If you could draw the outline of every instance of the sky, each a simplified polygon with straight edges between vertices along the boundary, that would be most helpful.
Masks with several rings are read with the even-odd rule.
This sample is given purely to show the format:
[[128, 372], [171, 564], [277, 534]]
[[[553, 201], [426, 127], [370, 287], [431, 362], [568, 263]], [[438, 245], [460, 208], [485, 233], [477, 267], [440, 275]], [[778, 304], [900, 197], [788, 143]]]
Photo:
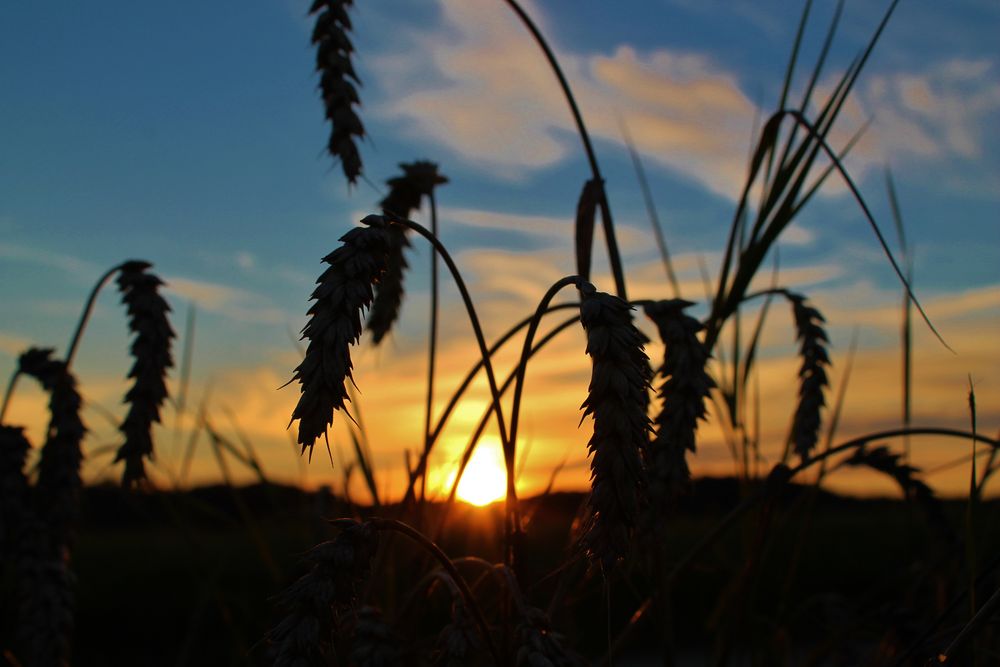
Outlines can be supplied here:
[[[226, 438], [251, 441], [270, 477], [282, 481], [340, 486], [352, 451], [343, 417], [331, 431], [335, 468], [323, 451], [307, 462], [296, 453], [288, 421], [298, 390], [286, 384], [301, 355], [296, 343], [322, 259], [360, 218], [376, 209], [399, 162], [432, 159], [451, 180], [437, 191], [441, 233], [470, 287], [489, 339], [531, 312], [552, 281], [574, 272], [573, 216], [588, 167], [565, 102], [539, 49], [503, 2], [496, 0], [357, 0], [351, 12], [366, 138], [361, 147], [367, 181], [350, 188], [328, 153], [306, 0], [83, 4], [58, 0], [42, 3], [5, 3], [0, 9], [0, 377], [9, 377], [19, 353], [33, 344], [64, 350], [92, 283], [105, 269], [132, 257], [150, 260], [166, 282], [178, 333], [194, 312], [191, 386], [185, 411], [167, 409], [157, 439], [156, 483], [175, 481], [200, 406]], [[715, 280], [755, 132], [776, 105], [802, 7], [796, 2], [721, 0], [532, 1], [524, 4], [547, 36], [581, 105], [604, 173], [633, 299], [671, 297], [621, 129], [626, 126], [642, 158], [685, 297], [706, 314], [702, 265]], [[1000, 6], [988, 0], [902, 0], [832, 135], [839, 146], [869, 119], [872, 124], [846, 163], [897, 254], [885, 183], [887, 167], [896, 185], [911, 252], [915, 292], [953, 352], [918, 325], [914, 341], [914, 424], [968, 428], [970, 381], [976, 393], [979, 429], [994, 436], [1000, 426], [1000, 111]], [[831, 402], [842, 381], [853, 339], [857, 345], [837, 439], [900, 424], [900, 285], [844, 184], [831, 180], [780, 239], [780, 283], [807, 296], [827, 319], [833, 360]], [[354, 351], [355, 375], [382, 491], [389, 498], [402, 492], [405, 453], [420, 449], [425, 396], [429, 254], [415, 243], [400, 326], [380, 349], [365, 338]], [[581, 330], [559, 336], [529, 367], [522, 427], [521, 492], [540, 491], [558, 468], [558, 488], [586, 488], [589, 421], [579, 422], [590, 370]], [[111, 462], [128, 366], [126, 321], [117, 297], [111, 289], [101, 296], [74, 366], [87, 404], [86, 480], [114, 479], [121, 473]], [[795, 402], [797, 349], [788, 308], [775, 309], [764, 330], [758, 391], [763, 466], [779, 457]], [[475, 343], [452, 282], [444, 281], [436, 402], [440, 407], [476, 358]], [[888, 3], [848, 1], [819, 90], [826, 93], [868, 40]], [[488, 399], [479, 382], [460, 405], [436, 452], [433, 485], [447, 479]], [[818, 0], [808, 23], [792, 99], [801, 95], [836, 3]], [[717, 423], [703, 425], [695, 474], [731, 474], [735, 468]], [[46, 410], [42, 392], [22, 382], [7, 415], [41, 442]], [[930, 471], [970, 453], [967, 442], [914, 438], [913, 462]], [[855, 493], [890, 493], [893, 488], [872, 474], [838, 470], [832, 486]], [[206, 441], [199, 442], [186, 480], [191, 483], [218, 481], [221, 471]], [[943, 494], [967, 489], [967, 465], [934, 471], [927, 480]], [[593, 282], [606, 292], [614, 290], [599, 238]], [[233, 461], [230, 473], [248, 482], [252, 472]], [[506, 375], [519, 345], [498, 359]], [[657, 364], [663, 351], [654, 341], [647, 350]], [[351, 489], [364, 497], [357, 475]]]

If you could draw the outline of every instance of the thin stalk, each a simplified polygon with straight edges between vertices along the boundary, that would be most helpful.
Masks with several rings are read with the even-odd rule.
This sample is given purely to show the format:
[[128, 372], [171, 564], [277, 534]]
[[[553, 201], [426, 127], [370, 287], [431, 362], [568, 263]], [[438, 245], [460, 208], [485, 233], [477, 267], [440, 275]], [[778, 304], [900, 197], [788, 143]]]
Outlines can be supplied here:
[[[438, 266], [438, 253], [431, 252], [430, 292], [430, 317], [428, 351], [428, 370], [424, 428], [424, 451], [427, 452], [431, 446], [431, 424], [433, 413], [436, 353], [438, 333], [439, 295]], [[438, 221], [435, 197], [432, 190], [427, 194], [430, 204], [431, 232], [434, 236], [438, 237]], [[421, 503], [425, 502], [426, 484], [426, 469], [421, 481]]]
[[[503, 416], [501, 397], [487, 344], [474, 304], [459, 270], [449, 252], [434, 234], [421, 225], [410, 220], [395, 218], [397, 222], [413, 230], [429, 241], [445, 262], [459, 290], [468, 314], [480, 351], [495, 409], [496, 421], [500, 439], [505, 452], [509, 451], [513, 452]], [[517, 517], [517, 501], [516, 492], [508, 488], [507, 511], [509, 517]], [[511, 531], [513, 526], [507, 525], [507, 533]]]
[[[441, 511], [438, 529], [435, 535], [436, 540], [441, 534], [447, 521], [448, 513], [456, 497], [458, 485], [482, 434], [485, 430], [493, 411], [493, 406], [488, 405], [477, 426], [473, 432], [459, 462], [459, 466], [444, 506]], [[532, 357], [561, 332], [579, 321], [579, 314], [562, 322], [542, 338], [531, 350]], [[517, 368], [506, 378], [500, 389], [501, 394], [505, 393], [515, 379]]]
[[421, 533], [407, 524], [394, 519], [373, 518], [368, 520], [376, 529], [383, 531], [391, 531], [403, 534], [430, 553], [450, 576], [461, 592], [467, 607], [471, 612], [481, 634], [496, 664], [502, 664], [491, 636], [484, 615], [467, 584], [461, 574], [446, 554], [434, 543]]
[[[901, 329], [902, 363], [902, 426], [909, 427], [912, 419], [912, 309], [909, 295], [904, 292], [902, 300], [902, 309], [903, 313]], [[908, 282], [913, 285], [913, 264], [906, 238], [900, 206], [891, 172], [888, 167], [884, 170], [888, 197]], [[904, 461], [908, 463], [910, 459], [910, 439], [904, 439]]]
[[65, 365], [67, 370], [70, 368], [84, 330], [89, 320], [96, 299], [100, 291], [112, 276], [122, 268], [121, 264], [113, 267], [104, 273], [99, 279], [92, 289], [85, 304], [84, 308], [68, 347], [65, 359]]
[[680, 298], [681, 294], [679, 283], [675, 273], [653, 197], [642, 162], [633, 142], [624, 120], [621, 124], [623, 136], [633, 164], [643, 197], [648, 217], [662, 262], [668, 279], [672, 287], [675, 298]]
[[[599, 183], [604, 182], [591, 141], [581, 114], [570, 87], [554, 54], [538, 27], [516, 0], [505, 0], [529, 31], [545, 55], [560, 85], [572, 114], [590, 166], [593, 178]], [[609, 203], [602, 187], [600, 202], [603, 229], [608, 250], [609, 259], [616, 287], [617, 296], [627, 301], [624, 273], [618, 248]]]
[[[1000, 441], [973, 433], [954, 429], [940, 428], [919, 428], [893, 429], [867, 434], [844, 442], [816, 454], [793, 467], [786, 468], [780, 478], [789, 481], [804, 470], [833, 456], [874, 441], [911, 435], [942, 436], [973, 440], [1000, 450]], [[681, 559], [677, 561], [666, 577], [667, 582], [672, 583], [686, 568], [698, 556], [714, 543], [733, 523], [738, 517], [750, 509], [767, 496], [770, 489], [765, 488], [744, 500], [732, 510]], [[640, 620], [647, 614], [658, 594], [655, 593], [645, 599], [633, 614], [629, 622], [618, 635], [613, 643], [613, 647], [617, 650], [631, 634]]]
[[[453, 393], [440, 415], [431, 436], [431, 449], [436, 442], [461, 398], [483, 366], [481, 357], [468, 372], [460, 385]], [[532, 318], [530, 316], [513, 326], [492, 344], [488, 351], [490, 358], [517, 333], [529, 324]], [[423, 452], [416, 465], [412, 470], [403, 502], [405, 504], [413, 497], [415, 484], [427, 463], [427, 457], [431, 451]], [[557, 310], [580, 307], [578, 303], [564, 303], [549, 307], [549, 313]]]
[[0, 406], [0, 424], [4, 423], [5, 416], [18, 380], [20, 376], [20, 371], [16, 368], [11, 376], [5, 391], [2, 403]]
[[[579, 285], [580, 278], [574, 275], [562, 278], [551, 286], [540, 302], [528, 326], [519, 363], [517, 367], [510, 419], [510, 431], [509, 448], [505, 447], [504, 453], [507, 479], [508, 521], [514, 521], [514, 516], [511, 512], [511, 497], [516, 503], [516, 496], [514, 472], [517, 438], [521, 401], [527, 366], [532, 350], [532, 343], [541, 319], [547, 311], [549, 303], [562, 288], [571, 285]], [[509, 539], [506, 546], [505, 564], [511, 567], [514, 563], [513, 543]], [[508, 537], [513, 538], [520, 530], [519, 526], [513, 525]]]

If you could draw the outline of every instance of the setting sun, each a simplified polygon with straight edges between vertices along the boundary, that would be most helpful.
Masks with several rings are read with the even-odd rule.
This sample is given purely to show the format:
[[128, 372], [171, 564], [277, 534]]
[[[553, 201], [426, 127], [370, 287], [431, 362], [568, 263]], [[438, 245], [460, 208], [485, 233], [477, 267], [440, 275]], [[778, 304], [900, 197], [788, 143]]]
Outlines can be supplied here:
[[464, 472], [457, 488], [457, 497], [464, 502], [478, 506], [485, 506], [504, 497], [506, 488], [506, 475], [501, 448], [498, 442], [485, 440], [477, 446]]

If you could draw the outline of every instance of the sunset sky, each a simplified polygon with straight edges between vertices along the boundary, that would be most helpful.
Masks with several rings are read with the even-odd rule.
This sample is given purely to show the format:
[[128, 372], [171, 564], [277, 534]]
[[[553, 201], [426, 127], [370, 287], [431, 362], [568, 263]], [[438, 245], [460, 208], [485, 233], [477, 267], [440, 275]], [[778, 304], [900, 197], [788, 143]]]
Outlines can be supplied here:
[[[300, 356], [295, 344], [322, 257], [383, 195], [364, 182], [351, 189], [324, 148], [328, 134], [317, 87], [307, 0], [82, 3], [58, 0], [0, 6], [0, 377], [9, 377], [19, 353], [32, 344], [64, 350], [88, 291], [102, 271], [128, 258], [148, 259], [168, 284], [175, 328], [182, 334], [190, 303], [196, 311], [192, 385], [186, 417], [168, 409], [158, 439], [157, 483], [176, 473], [199, 404], [227, 437], [251, 439], [269, 474], [279, 481], [338, 484], [351, 447], [340, 416], [332, 432], [336, 470], [319, 450], [309, 463], [294, 454], [286, 426], [299, 391], [287, 382]], [[361, 147], [367, 177], [380, 188], [403, 161], [434, 160], [451, 181], [438, 190], [441, 234], [468, 281], [489, 339], [531, 312], [549, 284], [574, 271], [573, 214], [588, 167], [556, 80], [527, 32], [501, 0], [357, 0], [351, 13], [367, 140]], [[626, 124], [645, 164], [685, 297], [706, 313], [699, 261], [716, 277], [756, 123], [775, 108], [801, 9], [796, 2], [736, 0], [537, 0], [524, 3], [553, 44], [579, 100], [605, 173], [633, 299], [671, 297], [621, 131]], [[870, 117], [874, 122], [847, 163], [883, 229], [897, 248], [885, 190], [884, 167], [892, 168], [912, 251], [916, 292], [954, 354], [918, 324], [915, 335], [915, 424], [967, 428], [969, 378], [975, 388], [980, 429], [994, 437], [1000, 427], [1000, 129], [1000, 6], [990, 0], [902, 0], [834, 133], [839, 146]], [[843, 184], [831, 182], [781, 240], [779, 283], [807, 295], [829, 321], [836, 392], [854, 333], [859, 347], [839, 433], [844, 437], [898, 425], [900, 420], [899, 283]], [[420, 448], [424, 408], [428, 287], [428, 249], [415, 241], [400, 329], [379, 349], [365, 337], [354, 355], [362, 409], [386, 496], [402, 492], [404, 451]], [[525, 494], [544, 488], [554, 467], [565, 462], [556, 486], [585, 488], [590, 421], [578, 425], [590, 371], [582, 330], [561, 335], [529, 368], [521, 446], [529, 448], [520, 483]], [[102, 409], [120, 414], [128, 365], [125, 314], [110, 289], [101, 299], [74, 366], [88, 405], [87, 480], [118, 477], [108, 449], [118, 438]], [[789, 308], [775, 308], [765, 332], [759, 387], [765, 459], [774, 464], [794, 410], [798, 362]], [[445, 280], [437, 402], [442, 404], [476, 358], [476, 345], [451, 280]], [[876, 28], [887, 2], [848, 1], [821, 89], [827, 92]], [[435, 479], [445, 480], [488, 399], [478, 383], [443, 436]], [[793, 91], [798, 100], [836, 4], [820, 0], [814, 6]], [[42, 393], [24, 382], [8, 412], [8, 422], [29, 424], [34, 444], [42, 440], [46, 407]], [[734, 466], [716, 425], [703, 426], [695, 474], [731, 474]], [[966, 441], [913, 440], [914, 461], [931, 469], [970, 452]], [[869, 474], [837, 472], [836, 488], [871, 493], [893, 488]], [[191, 470], [194, 483], [220, 479], [216, 460], [203, 439]], [[941, 492], [961, 493], [969, 472], [964, 465], [927, 478]], [[595, 285], [613, 292], [599, 239]], [[505, 376], [519, 347], [516, 343], [499, 361]], [[659, 364], [663, 348], [653, 343], [648, 354]], [[239, 480], [253, 478], [233, 462]]]

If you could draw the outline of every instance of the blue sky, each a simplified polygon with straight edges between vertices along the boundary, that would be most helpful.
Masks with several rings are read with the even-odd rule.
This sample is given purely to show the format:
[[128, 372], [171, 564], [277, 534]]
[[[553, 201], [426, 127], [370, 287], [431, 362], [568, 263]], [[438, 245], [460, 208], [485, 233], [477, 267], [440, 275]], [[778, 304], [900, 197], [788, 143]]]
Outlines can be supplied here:
[[[232, 407], [281, 476], [299, 474], [283, 434], [295, 389], [274, 390], [289, 377], [297, 355], [289, 334], [300, 329], [320, 259], [352, 223], [372, 210], [381, 195], [363, 182], [351, 190], [323, 148], [326, 138], [304, 0], [248, 3], [7, 3], [0, 11], [0, 243], [0, 376], [10, 373], [18, 352], [31, 343], [64, 347], [89, 286], [104, 269], [130, 257], [148, 258], [169, 284], [179, 331], [189, 302], [196, 303], [195, 398], [212, 382], [214, 401]], [[573, 271], [571, 218], [587, 169], [569, 114], [539, 51], [500, 0], [359, 0], [352, 11], [365, 126], [370, 136], [362, 147], [366, 175], [377, 185], [396, 173], [396, 163], [431, 158], [452, 181], [440, 190], [442, 236], [464, 267], [492, 335], [531, 309], [551, 281]], [[597, 145], [636, 298], [668, 296], [620, 129], [623, 119], [641, 151], [688, 299], [702, 300], [699, 258], [715, 273], [740, 185], [757, 109], [773, 110], [799, 16], [799, 3], [685, 0], [603, 2], [556, 0], [526, 4], [550, 39], [573, 85]], [[917, 292], [958, 355], [950, 355], [923, 332], [918, 335], [918, 405], [923, 421], [962, 425], [967, 375], [975, 379], [985, 427], [997, 428], [1000, 361], [993, 338], [1000, 322], [1000, 54], [1000, 8], [994, 2], [903, 0], [885, 32], [842, 120], [841, 142], [869, 117], [874, 123], [848, 164], [886, 232], [891, 232], [882, 168], [891, 165], [913, 249]], [[811, 205], [782, 243], [783, 282], [808, 294], [829, 319], [838, 368], [855, 329], [869, 377], [862, 376], [845, 431], [894, 423], [898, 409], [898, 285], [855, 205], [835, 183]], [[426, 250], [417, 247], [402, 328], [384, 349], [358, 352], [358, 381], [372, 416], [386, 410], [420, 420], [426, 309]], [[547, 402], [537, 398], [537, 450], [526, 470], [539, 476], [566, 454], [571, 458], [566, 484], [585, 482], [584, 433], [575, 430], [587, 359], [566, 366], [579, 341], [569, 341], [536, 367], [540, 392], [565, 398], [566, 423], [555, 427], [542, 418]], [[76, 367], [86, 395], [115, 411], [126, 365], [124, 316], [111, 293], [103, 298]], [[849, 1], [822, 87], [828, 88], [877, 26], [885, 3]], [[795, 364], [786, 323], [774, 324], [763, 395], [773, 386], [776, 422], [785, 428]], [[446, 317], [443, 384], [466, 368], [472, 343], [459, 311]], [[801, 90], [835, 3], [816, 1], [795, 90]], [[379, 430], [379, 459], [390, 477], [419, 436]], [[39, 426], [44, 405], [29, 390], [10, 416]], [[726, 456], [720, 447], [706, 446], [705, 471], [725, 470]], [[328, 464], [314, 460], [308, 473], [313, 481], [330, 478]], [[95, 445], [115, 437], [91, 415]], [[943, 446], [927, 448], [928, 465], [949, 456]], [[206, 480], [214, 475], [207, 452], [196, 470]]]

